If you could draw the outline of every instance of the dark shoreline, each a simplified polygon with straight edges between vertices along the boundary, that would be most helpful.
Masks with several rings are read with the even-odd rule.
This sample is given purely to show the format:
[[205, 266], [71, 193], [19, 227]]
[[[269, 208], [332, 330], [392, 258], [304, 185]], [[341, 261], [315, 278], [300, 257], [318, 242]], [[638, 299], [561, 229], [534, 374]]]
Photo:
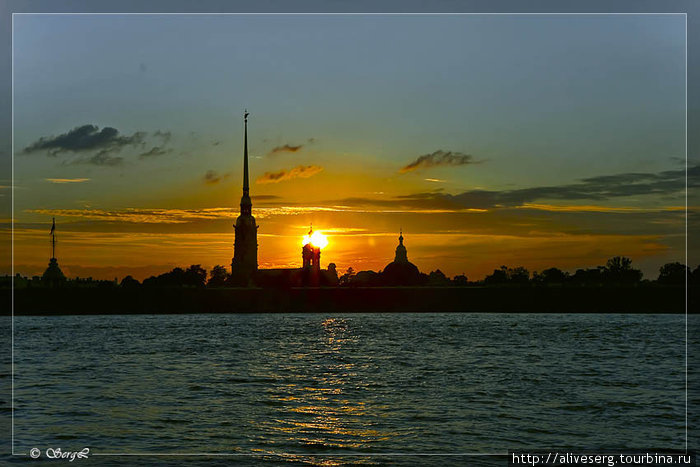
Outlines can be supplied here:
[[[428, 312], [549, 313], [651, 313], [682, 314], [686, 313], [686, 289], [681, 286], [639, 286], [635, 287], [442, 287], [294, 288], [284, 289], [236, 288], [199, 289], [195, 288], [109, 288], [15, 289], [14, 294], [14, 315], [160, 314], [207, 313], [295, 313], [312, 312], [335, 313]], [[688, 289], [688, 313], [695, 313], [697, 289]], [[0, 293], [3, 303], [11, 303], [11, 289], [2, 289]], [[11, 315], [9, 307], [3, 314]]]

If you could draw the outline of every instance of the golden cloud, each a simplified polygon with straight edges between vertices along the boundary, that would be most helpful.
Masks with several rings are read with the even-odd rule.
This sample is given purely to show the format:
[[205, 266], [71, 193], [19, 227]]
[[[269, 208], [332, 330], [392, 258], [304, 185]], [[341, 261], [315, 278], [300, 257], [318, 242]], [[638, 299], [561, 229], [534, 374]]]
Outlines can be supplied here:
[[90, 180], [90, 178], [46, 178], [45, 180], [49, 182], [59, 184], [76, 183], [80, 183], [85, 182]]

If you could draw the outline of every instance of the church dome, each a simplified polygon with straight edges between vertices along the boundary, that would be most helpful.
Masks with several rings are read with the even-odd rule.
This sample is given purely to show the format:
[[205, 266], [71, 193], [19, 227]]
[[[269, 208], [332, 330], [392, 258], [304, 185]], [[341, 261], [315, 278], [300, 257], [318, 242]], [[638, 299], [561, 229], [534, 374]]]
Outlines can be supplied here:
[[414, 264], [408, 261], [406, 248], [403, 244], [403, 236], [401, 231], [399, 238], [399, 244], [396, 248], [395, 259], [385, 267], [382, 273], [383, 282], [387, 285], [418, 285], [420, 282], [420, 271]]

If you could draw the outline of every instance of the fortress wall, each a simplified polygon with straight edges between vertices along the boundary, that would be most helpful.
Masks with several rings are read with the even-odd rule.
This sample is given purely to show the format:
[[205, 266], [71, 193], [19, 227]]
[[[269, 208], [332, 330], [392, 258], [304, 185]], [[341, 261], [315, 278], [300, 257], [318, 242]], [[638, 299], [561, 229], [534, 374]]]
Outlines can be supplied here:
[[[253, 312], [451, 312], [507, 312], [580, 313], [603, 312], [660, 313], [685, 313], [685, 289], [681, 287], [651, 287], [525, 287], [365, 288], [302, 288], [280, 289], [233, 288], [211, 289], [179, 288], [102, 288], [18, 289], [14, 291], [15, 314], [119, 314], [142, 313], [230, 313]], [[689, 312], [693, 312], [697, 290], [691, 290]], [[10, 289], [0, 291], [4, 303], [10, 303]], [[9, 306], [4, 313], [10, 314]]]

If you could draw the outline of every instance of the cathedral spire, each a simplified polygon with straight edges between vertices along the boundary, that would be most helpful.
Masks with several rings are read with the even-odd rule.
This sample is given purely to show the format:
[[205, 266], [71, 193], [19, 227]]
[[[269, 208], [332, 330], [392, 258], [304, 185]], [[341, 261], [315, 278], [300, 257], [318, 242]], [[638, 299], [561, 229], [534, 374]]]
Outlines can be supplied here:
[[244, 112], [244, 156], [243, 191], [240, 206], [241, 210], [241, 214], [247, 215], [251, 215], [252, 211], [252, 202], [249, 193], [249, 180], [248, 157], [247, 131], [248, 113], [247, 108]]
[[257, 260], [257, 227], [255, 219], [252, 215], [252, 204], [249, 191], [249, 168], [247, 134], [248, 111], [244, 110], [244, 149], [243, 192], [240, 203], [240, 213], [234, 225], [235, 231], [234, 252], [234, 256], [232, 260], [232, 272], [231, 283], [235, 285], [241, 285], [245, 286], [253, 283], [254, 274], [258, 267]]
[[247, 131], [248, 113], [247, 108], [244, 112], [244, 170], [243, 191], [244, 195], [249, 195], [249, 181], [248, 158]]

